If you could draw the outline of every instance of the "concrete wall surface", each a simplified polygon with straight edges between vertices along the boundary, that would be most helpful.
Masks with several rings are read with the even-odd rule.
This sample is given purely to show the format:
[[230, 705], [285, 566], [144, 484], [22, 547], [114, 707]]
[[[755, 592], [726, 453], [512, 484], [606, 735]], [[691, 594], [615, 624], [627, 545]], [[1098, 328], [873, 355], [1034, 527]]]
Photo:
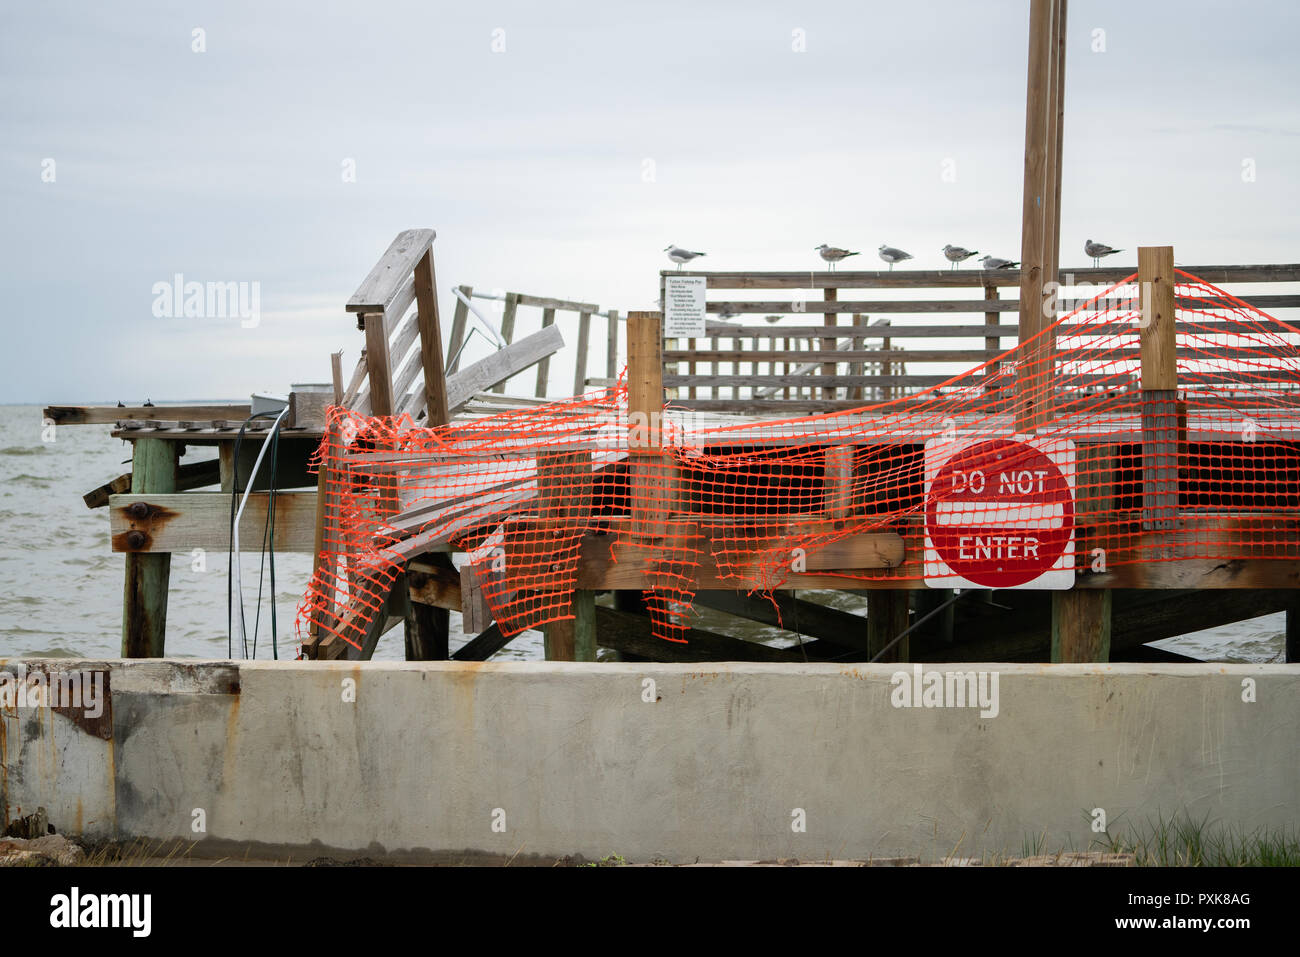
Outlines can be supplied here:
[[[1242, 829], [1295, 827], [1300, 778], [1300, 665], [821, 665], [751, 664], [371, 663], [13, 660], [0, 664], [13, 678], [0, 683], [0, 787], [6, 821], [43, 805], [60, 833], [94, 839], [177, 838], [198, 842], [194, 853], [304, 858], [343, 851], [421, 860], [475, 860], [481, 855], [537, 861], [618, 854], [631, 861], [1013, 855], [1044, 834], [1046, 850], [1091, 848], [1099, 808], [1112, 835], [1132, 824], [1181, 813]], [[107, 674], [100, 716], [84, 701], [54, 709], [13, 697], [19, 676], [40, 672]], [[944, 671], [984, 674], [969, 683], [943, 679]], [[957, 699], [972, 686], [984, 692], [983, 703]]]

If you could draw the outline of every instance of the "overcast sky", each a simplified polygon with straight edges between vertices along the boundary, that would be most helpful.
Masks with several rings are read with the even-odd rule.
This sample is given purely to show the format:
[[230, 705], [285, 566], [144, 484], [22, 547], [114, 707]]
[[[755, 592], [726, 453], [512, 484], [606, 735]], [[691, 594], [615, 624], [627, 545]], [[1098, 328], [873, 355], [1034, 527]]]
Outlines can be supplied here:
[[[442, 312], [449, 317], [453, 283], [578, 299], [626, 310], [652, 307], [668, 242], [708, 251], [710, 268], [805, 268], [821, 264], [811, 247], [823, 242], [864, 250], [868, 269], [881, 242], [908, 248], [919, 267], [939, 268], [945, 241], [1019, 259], [1028, 5], [1020, 0], [646, 4], [579, 2], [37, 2], [0, 6], [0, 286], [7, 337], [0, 403], [247, 397], [248, 392], [328, 379], [328, 352], [343, 348], [349, 370], [363, 342], [342, 304], [400, 229], [433, 226]], [[1300, 261], [1299, 6], [1296, 2], [1074, 2], [1070, 3], [1061, 265], [1082, 265], [1085, 237], [1124, 247], [1172, 243], [1180, 264]], [[187, 280], [260, 283], [261, 320], [155, 318], [153, 286], [181, 273]]]

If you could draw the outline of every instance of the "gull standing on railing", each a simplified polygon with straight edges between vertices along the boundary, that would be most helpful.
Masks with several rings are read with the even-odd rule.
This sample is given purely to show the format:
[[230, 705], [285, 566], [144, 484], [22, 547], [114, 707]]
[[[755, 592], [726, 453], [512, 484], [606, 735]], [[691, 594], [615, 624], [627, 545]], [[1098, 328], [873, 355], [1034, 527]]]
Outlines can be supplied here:
[[1086, 255], [1092, 259], [1094, 267], [1098, 267], [1100, 258], [1124, 251], [1121, 249], [1116, 249], [1102, 243], [1094, 243], [1091, 239], [1086, 239], [1084, 248]]
[[978, 250], [971, 251], [956, 245], [948, 244], [943, 247], [943, 251], [947, 259], [953, 264], [952, 269], [957, 269], [959, 263], [978, 254]]
[[1020, 261], [1012, 261], [989, 255], [985, 255], [980, 261], [985, 269], [990, 270], [1001, 270], [1017, 268], [1020, 264]]
[[829, 271], [832, 271], [837, 263], [848, 257], [861, 254], [856, 251], [850, 251], [823, 243], [819, 246], [814, 248], [820, 255], [823, 260], [829, 264]]
[[681, 271], [682, 265], [689, 262], [695, 258], [707, 255], [703, 252], [691, 251], [671, 244], [663, 250], [667, 252], [669, 260], [678, 265], [678, 271]]
[[885, 245], [880, 245], [878, 252], [879, 257], [885, 262], [889, 264], [891, 272], [896, 263], [912, 259], [911, 255], [903, 250]]

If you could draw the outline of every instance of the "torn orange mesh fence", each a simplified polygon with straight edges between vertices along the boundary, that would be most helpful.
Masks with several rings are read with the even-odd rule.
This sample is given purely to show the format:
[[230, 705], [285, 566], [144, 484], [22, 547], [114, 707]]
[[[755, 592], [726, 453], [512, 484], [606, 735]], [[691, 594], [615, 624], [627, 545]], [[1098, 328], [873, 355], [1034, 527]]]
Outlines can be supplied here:
[[[1177, 274], [1177, 392], [1141, 389], [1141, 304], [1131, 276], [1050, 325], [1035, 337], [945, 382], [885, 402], [821, 415], [768, 419], [675, 409], [629, 411], [626, 383], [581, 397], [502, 412], [461, 415], [454, 424], [436, 428], [334, 408], [315, 463], [325, 470], [323, 547], [298, 618], [359, 647], [382, 616], [393, 583], [410, 557], [436, 550], [463, 552], [493, 617], [506, 635], [569, 617], [575, 589], [642, 589], [658, 637], [684, 641], [686, 614], [699, 588], [764, 591], [794, 583], [803, 587], [918, 586], [926, 575], [927, 524], [939, 549], [947, 530], [985, 527], [990, 509], [1013, 510], [1013, 527], [1035, 530], [1035, 550], [1062, 528], [1073, 528], [1072, 548], [1055, 565], [1073, 574], [1119, 575], [1144, 563], [1300, 558], [1300, 408], [1300, 330], [1194, 277]], [[961, 457], [996, 456], [1000, 476], [1048, 474], [1041, 455], [1054, 444], [1069, 449], [1072, 493], [1029, 481], [992, 505], [979, 501]], [[1027, 558], [1026, 544], [968, 536], [978, 558]], [[944, 470], [927, 475], [925, 445], [953, 441]]]

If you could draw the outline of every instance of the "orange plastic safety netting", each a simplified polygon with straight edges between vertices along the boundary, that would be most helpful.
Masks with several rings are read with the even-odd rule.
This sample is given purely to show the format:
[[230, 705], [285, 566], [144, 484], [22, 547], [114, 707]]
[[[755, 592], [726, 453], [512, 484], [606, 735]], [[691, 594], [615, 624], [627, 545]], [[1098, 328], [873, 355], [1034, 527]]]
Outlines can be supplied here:
[[1141, 569], [1151, 563], [1300, 558], [1300, 330], [1180, 271], [1177, 278], [1176, 389], [1154, 389], [1143, 379], [1142, 302], [1132, 276], [1056, 321], [1039, 335], [948, 381], [890, 401], [822, 415], [767, 420], [666, 407], [662, 414], [629, 409], [626, 384], [573, 399], [495, 413], [462, 414], [453, 425], [436, 428], [334, 408], [316, 463], [326, 469], [323, 547], [298, 619], [360, 647], [406, 561], [429, 550], [462, 552], [494, 620], [506, 635], [569, 617], [575, 589], [642, 589], [658, 637], [684, 641], [686, 612], [699, 588], [764, 591], [785, 585], [850, 588], [869, 579], [961, 587], [1010, 587], [1056, 576], [1054, 587], [1070, 587], [1076, 574], [1109, 574], [1114, 585], [1141, 585]]

